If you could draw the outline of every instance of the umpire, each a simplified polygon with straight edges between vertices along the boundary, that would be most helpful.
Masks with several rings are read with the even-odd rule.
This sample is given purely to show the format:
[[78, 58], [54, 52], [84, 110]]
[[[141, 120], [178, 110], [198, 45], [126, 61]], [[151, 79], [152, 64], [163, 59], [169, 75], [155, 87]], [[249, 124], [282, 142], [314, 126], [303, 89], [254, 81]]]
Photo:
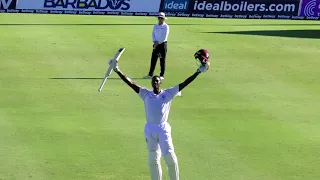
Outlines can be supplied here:
[[165, 23], [166, 18], [165, 13], [161, 12], [160, 12], [158, 16], [158, 23], [154, 25], [153, 31], [152, 34], [153, 46], [153, 50], [151, 60], [150, 69], [148, 75], [143, 78], [147, 79], [152, 78], [158, 58], [159, 56], [160, 60], [160, 66], [161, 70], [160, 75], [160, 79], [163, 80], [164, 78], [166, 62], [167, 46], [167, 40], [169, 33], [169, 25]]

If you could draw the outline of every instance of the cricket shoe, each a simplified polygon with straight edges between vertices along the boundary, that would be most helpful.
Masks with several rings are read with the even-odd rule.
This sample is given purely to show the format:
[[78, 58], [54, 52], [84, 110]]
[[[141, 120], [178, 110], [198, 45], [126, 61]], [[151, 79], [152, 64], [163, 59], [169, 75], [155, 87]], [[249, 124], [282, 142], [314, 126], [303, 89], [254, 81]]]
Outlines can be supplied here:
[[142, 77], [145, 79], [151, 79], [153, 77], [149, 75]]

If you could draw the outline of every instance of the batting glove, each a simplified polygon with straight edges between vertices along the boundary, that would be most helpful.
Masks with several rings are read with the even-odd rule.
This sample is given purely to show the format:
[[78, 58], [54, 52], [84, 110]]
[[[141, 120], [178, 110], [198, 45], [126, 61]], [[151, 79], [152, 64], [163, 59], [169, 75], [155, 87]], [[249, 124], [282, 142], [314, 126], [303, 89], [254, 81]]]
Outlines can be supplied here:
[[208, 62], [205, 64], [201, 64], [197, 70], [197, 72], [202, 72], [200, 73], [205, 72], [209, 69], [210, 66], [210, 63]]
[[115, 72], [119, 72], [120, 71], [119, 66], [117, 60], [116, 62], [115, 60], [113, 69]]

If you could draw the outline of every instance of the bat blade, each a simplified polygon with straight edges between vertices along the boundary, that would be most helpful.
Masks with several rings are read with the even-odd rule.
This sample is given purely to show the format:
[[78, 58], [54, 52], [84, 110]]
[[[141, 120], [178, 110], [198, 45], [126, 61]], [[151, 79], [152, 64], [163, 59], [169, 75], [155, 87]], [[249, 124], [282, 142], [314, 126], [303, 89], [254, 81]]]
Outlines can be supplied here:
[[120, 48], [117, 52], [112, 60], [112, 61], [113, 62], [109, 63], [109, 67], [101, 84], [98, 90], [100, 93], [102, 90], [102, 89], [111, 73], [112, 73], [114, 65], [118, 62], [121, 56], [125, 50], [125, 48]]
[[113, 69], [112, 70], [112, 65], [110, 65], [106, 73], [105, 77], [98, 90], [100, 92], [101, 92], [103, 87], [111, 73], [112, 73]]

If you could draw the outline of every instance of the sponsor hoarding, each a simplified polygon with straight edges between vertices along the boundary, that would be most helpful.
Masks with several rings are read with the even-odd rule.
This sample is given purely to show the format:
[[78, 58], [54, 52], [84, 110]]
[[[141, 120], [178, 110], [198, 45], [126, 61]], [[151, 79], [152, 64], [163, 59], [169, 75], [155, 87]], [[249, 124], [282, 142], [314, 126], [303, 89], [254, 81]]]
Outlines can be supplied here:
[[0, 9], [15, 9], [16, 7], [16, 0], [0, 0]]
[[300, 5], [299, 12], [299, 16], [314, 17], [320, 17], [320, 0], [301, 0]]
[[163, 0], [162, 6], [164, 11], [188, 11], [189, 0]]
[[320, 0], [164, 0], [161, 4], [160, 11], [164, 11], [170, 16], [184, 17], [217, 18], [238, 18], [245, 19], [243, 18], [258, 19], [284, 19], [305, 20], [303, 19], [312, 20], [318, 20], [320, 15]]
[[164, 11], [168, 17], [188, 17], [211, 18], [262, 19], [282, 19], [305, 20], [320, 20], [320, 0], [31, 0], [0, 0], [0, 13], [31, 13], [54, 14], [69, 14], [92, 15], [114, 15], [137, 16], [157, 16], [158, 11]]
[[74, 10], [50, 10], [32, 9], [2, 9], [4, 10], [0, 10], [0, 13], [27, 13], [46, 14], [69, 14], [88, 15], [114, 15], [133, 16], [157, 16], [158, 14], [158, 12], [130, 12], [112, 11], [92, 11]]
[[134, 12], [158, 12], [159, 10], [161, 0], [19, 0], [17, 5], [17, 9], [31, 9], [54, 10], [73, 10], [94, 11], [111, 11]]
[[178, 11], [178, 9], [183, 9], [191, 13], [204, 13], [202, 14], [208, 13], [212, 14], [247, 15], [279, 15], [277, 14], [286, 15], [297, 15], [298, 13], [300, 0], [249, 0], [188, 0], [164, 0], [164, 2], [162, 5], [161, 10], [166, 11]]
[[[63, 14], [86, 15], [111, 15], [134, 16], [157, 16], [157, 12], [146, 13], [148, 12], [131, 12], [109, 11], [93, 11], [71, 10], [49, 10], [27, 9], [11, 9], [1, 10], [0, 8], [0, 13], [26, 13], [49, 14]], [[281, 19], [304, 20], [320, 20], [320, 17], [307, 17], [303, 16], [287, 15], [239, 15], [223, 14], [219, 14], [197, 13], [175, 12], [168, 12], [167, 15], [169, 17], [185, 17], [208, 18], [223, 18], [246, 19]]]

